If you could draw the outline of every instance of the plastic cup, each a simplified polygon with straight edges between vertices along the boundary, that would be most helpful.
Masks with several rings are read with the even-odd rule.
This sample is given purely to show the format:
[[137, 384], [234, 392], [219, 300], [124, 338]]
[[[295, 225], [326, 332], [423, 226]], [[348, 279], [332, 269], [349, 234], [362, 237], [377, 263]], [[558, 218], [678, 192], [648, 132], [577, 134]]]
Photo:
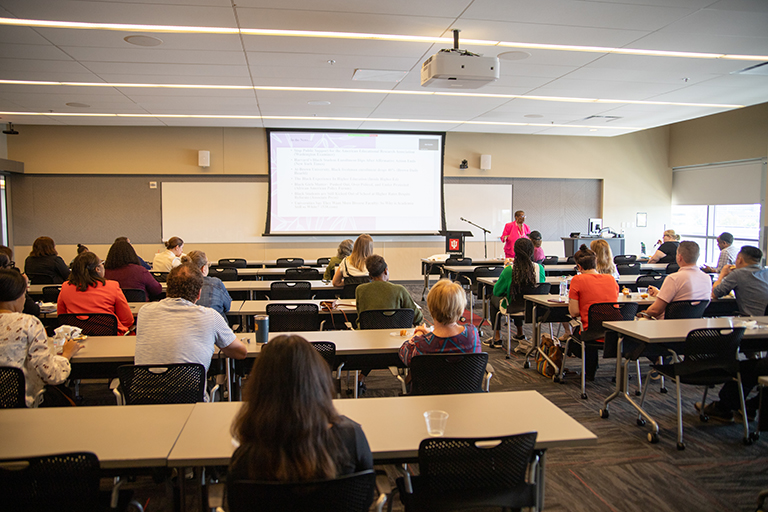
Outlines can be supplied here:
[[439, 437], [444, 435], [447, 422], [449, 415], [447, 412], [438, 410], [425, 411], [424, 415], [428, 434], [433, 437]]
[[641, 299], [646, 299], [648, 296], [648, 288], [646, 287], [638, 287], [638, 292]]

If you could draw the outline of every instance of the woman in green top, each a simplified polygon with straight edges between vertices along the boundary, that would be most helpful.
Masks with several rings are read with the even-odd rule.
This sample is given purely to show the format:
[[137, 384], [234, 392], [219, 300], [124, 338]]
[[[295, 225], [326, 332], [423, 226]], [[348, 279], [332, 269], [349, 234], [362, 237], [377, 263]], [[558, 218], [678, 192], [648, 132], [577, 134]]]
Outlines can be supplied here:
[[335, 268], [340, 264], [343, 259], [351, 254], [354, 242], [350, 239], [346, 239], [339, 244], [336, 255], [330, 259], [323, 276], [323, 280], [328, 281], [332, 280], [335, 272]]
[[[543, 266], [532, 261], [534, 246], [529, 238], [519, 238], [515, 241], [514, 248], [515, 256], [512, 265], [505, 267], [494, 287], [491, 299], [490, 315], [494, 322], [494, 338], [486, 344], [492, 347], [502, 347], [497, 314], [503, 306], [510, 313], [522, 311], [524, 307], [512, 303], [521, 298], [521, 292], [526, 288], [545, 281], [545, 272]], [[520, 340], [525, 338], [523, 331], [523, 318], [515, 315], [514, 322], [518, 333], [514, 338]]]

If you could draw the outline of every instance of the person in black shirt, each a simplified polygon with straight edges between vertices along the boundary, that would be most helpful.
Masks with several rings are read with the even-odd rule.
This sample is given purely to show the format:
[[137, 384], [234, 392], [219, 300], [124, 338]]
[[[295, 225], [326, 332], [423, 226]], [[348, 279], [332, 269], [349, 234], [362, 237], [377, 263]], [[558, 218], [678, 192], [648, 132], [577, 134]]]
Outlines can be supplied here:
[[664, 232], [663, 237], [663, 241], [658, 241], [661, 243], [657, 250], [649, 259], [649, 263], [672, 263], [676, 261], [676, 255], [680, 237], [672, 228]]
[[36, 239], [33, 244], [33, 248], [29, 256], [26, 258], [24, 271], [30, 278], [33, 284], [45, 284], [49, 283], [60, 284], [67, 280], [70, 272], [69, 268], [62, 258], [58, 255], [53, 239], [44, 236]]

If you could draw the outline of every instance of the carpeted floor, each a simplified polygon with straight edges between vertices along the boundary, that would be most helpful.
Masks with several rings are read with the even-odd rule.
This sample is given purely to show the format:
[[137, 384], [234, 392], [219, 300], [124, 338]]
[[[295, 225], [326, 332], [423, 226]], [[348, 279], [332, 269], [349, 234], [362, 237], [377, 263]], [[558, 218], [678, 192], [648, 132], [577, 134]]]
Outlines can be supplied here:
[[[651, 445], [645, 438], [650, 427], [638, 427], [632, 407], [619, 399], [612, 403], [610, 417], [602, 420], [598, 413], [604, 398], [612, 392], [615, 360], [601, 360], [595, 381], [587, 384], [588, 400], [581, 399], [578, 375], [561, 384], [541, 376], [533, 368], [524, 370], [522, 357], [514, 354], [508, 361], [501, 349], [486, 349], [496, 372], [491, 382], [491, 392], [535, 389], [598, 436], [597, 447], [575, 449], [563, 448], [550, 450], [547, 455], [545, 510], [553, 511], [585, 512], [664, 511], [754, 511], [758, 492], [768, 488], [768, 435], [764, 434], [757, 443], [746, 447], [742, 442], [743, 433], [740, 424], [724, 424], [711, 420], [707, 423], [701, 423], [692, 404], [701, 400], [701, 389], [688, 386], [683, 387], [684, 421], [686, 450], [676, 450], [675, 384], [668, 382], [669, 394], [660, 394], [655, 383], [649, 390], [646, 409], [661, 423], [660, 443]], [[135, 491], [137, 499], [143, 504], [149, 499], [148, 511], [171, 510], [170, 498], [164, 485], [155, 485], [144, 480]], [[387, 371], [375, 369], [367, 379], [367, 391], [364, 397], [395, 396], [399, 391], [398, 381]], [[102, 385], [83, 385], [83, 393], [91, 404], [114, 403]], [[422, 284], [405, 283], [417, 303], [424, 307], [427, 318], [426, 303], [420, 301]], [[568, 359], [567, 366], [576, 370], [581, 362], [577, 359]], [[475, 303], [475, 314], [482, 315], [481, 305]], [[395, 499], [394, 510], [403, 510], [399, 500]], [[484, 332], [486, 339], [490, 333], [486, 323]], [[522, 414], [536, 414], [536, 411], [518, 411]], [[530, 326], [525, 326], [526, 335], [530, 338]], [[629, 386], [634, 387], [637, 381], [634, 377]], [[716, 396], [717, 388], [709, 393]]]

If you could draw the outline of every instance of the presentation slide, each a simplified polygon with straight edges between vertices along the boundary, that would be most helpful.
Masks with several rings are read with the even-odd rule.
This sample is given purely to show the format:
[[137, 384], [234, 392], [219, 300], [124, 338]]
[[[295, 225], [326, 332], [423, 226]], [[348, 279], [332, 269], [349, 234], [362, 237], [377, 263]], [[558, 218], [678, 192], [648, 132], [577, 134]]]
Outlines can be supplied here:
[[279, 235], [392, 234], [436, 234], [444, 229], [442, 210], [442, 175], [444, 144], [444, 133], [416, 133], [297, 131], [269, 130], [270, 170], [270, 203], [266, 234]]

